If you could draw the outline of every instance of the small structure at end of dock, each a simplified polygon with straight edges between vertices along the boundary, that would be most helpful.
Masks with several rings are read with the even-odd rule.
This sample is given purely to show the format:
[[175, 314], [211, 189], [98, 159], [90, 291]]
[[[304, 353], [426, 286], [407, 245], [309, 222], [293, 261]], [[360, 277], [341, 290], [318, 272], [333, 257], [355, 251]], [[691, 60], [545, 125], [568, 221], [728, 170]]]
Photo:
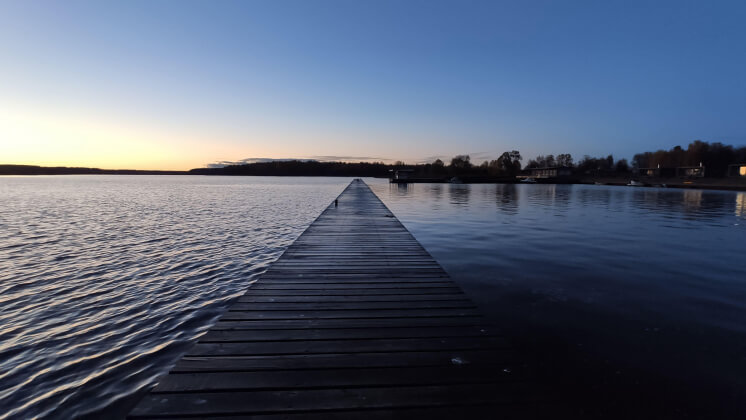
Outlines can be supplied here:
[[389, 170], [390, 175], [389, 178], [390, 182], [394, 183], [399, 182], [408, 182], [412, 177], [414, 170], [410, 169], [395, 169]]

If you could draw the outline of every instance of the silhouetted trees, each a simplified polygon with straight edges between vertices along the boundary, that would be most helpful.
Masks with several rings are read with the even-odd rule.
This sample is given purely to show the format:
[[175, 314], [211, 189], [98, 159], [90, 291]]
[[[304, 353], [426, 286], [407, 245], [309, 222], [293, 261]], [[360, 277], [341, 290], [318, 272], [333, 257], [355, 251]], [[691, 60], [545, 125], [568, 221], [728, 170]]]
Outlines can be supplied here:
[[559, 154], [555, 159], [555, 156], [551, 154], [544, 156], [545, 155], [540, 155], [535, 158], [528, 161], [526, 168], [534, 168], [557, 167], [573, 167], [573, 158], [571, 154]]
[[509, 152], [505, 152], [497, 159], [489, 162], [487, 166], [488, 172], [492, 175], [516, 175], [521, 169], [521, 163], [522, 157], [519, 151], [514, 150]]
[[535, 158], [528, 161], [526, 168], [544, 168], [560, 166], [565, 166], [572, 167], [572, 159], [571, 155], [567, 154], [559, 155], [558, 158], [563, 156], [563, 162], [569, 158], [570, 165], [560, 165], [553, 155], [540, 155]]
[[685, 166], [705, 166], [705, 175], [711, 177], [721, 177], [727, 175], [727, 168], [730, 164], [746, 162], [746, 147], [740, 147], [736, 148], [730, 145], [725, 145], [719, 142], [709, 143], [697, 140], [688, 145], [687, 150], [678, 145], [668, 151], [662, 150], [637, 154], [633, 157], [632, 164], [634, 168], [655, 168], [659, 166], [665, 168], [673, 168]]
[[189, 174], [214, 175], [242, 175], [265, 176], [359, 176], [382, 177], [388, 176], [390, 169], [399, 169], [409, 167], [402, 162], [398, 162], [394, 165], [388, 165], [381, 162], [375, 162], [371, 163], [365, 162], [354, 163], [340, 162], [296, 161], [275, 161], [271, 162], [261, 162], [239, 165], [232, 165], [219, 168], [202, 168], [189, 170]]
[[468, 172], [472, 167], [470, 160], [470, 155], [457, 155], [451, 159], [451, 162], [449, 166], [450, 171], [454, 174], [463, 174]]
[[32, 165], [22, 165], [2, 164], [0, 167], [0, 175], [71, 175], [75, 174], [108, 175], [180, 175], [189, 174], [185, 171], [170, 171], [148, 170], [107, 169], [78, 167], [47, 167]]
[[443, 177], [447, 175], [447, 170], [444, 163], [441, 159], [437, 159], [431, 164], [430, 171], [427, 176], [436, 177]]
[[586, 155], [575, 166], [576, 173], [590, 175], [610, 175], [614, 173], [625, 173], [629, 171], [629, 166], [626, 159], [622, 159], [615, 163], [613, 155], [609, 155], [605, 157], [596, 158]]
[[[392, 165], [381, 162], [361, 162], [357, 163], [337, 162], [302, 161], [298, 160], [262, 162], [213, 168], [193, 169], [187, 172], [168, 171], [105, 170], [94, 168], [43, 167], [26, 165], [0, 165], [0, 175], [5, 174], [188, 174], [221, 175], [288, 176], [359, 176], [382, 177], [389, 176], [392, 169], [411, 169], [413, 177], [439, 179], [456, 176], [469, 178], [475, 182], [514, 177], [520, 174], [522, 157], [518, 150], [503, 152], [497, 159], [484, 161], [479, 165], [473, 165], [470, 156], [465, 154], [454, 156], [447, 166], [441, 158], [429, 163], [411, 165], [399, 160]], [[705, 176], [720, 177], [727, 175], [728, 164], [746, 163], [746, 146], [735, 147], [717, 142], [709, 143], [697, 140], [689, 144], [687, 149], [677, 146], [669, 150], [661, 150], [636, 154], [633, 158], [631, 168], [626, 159], [615, 160], [612, 155], [597, 158], [586, 155], [576, 163], [569, 153], [556, 155], [540, 155], [528, 161], [524, 169], [552, 167], [570, 167], [576, 175], [603, 175], [626, 174], [632, 169], [647, 168], [674, 168], [684, 166], [706, 166]]]

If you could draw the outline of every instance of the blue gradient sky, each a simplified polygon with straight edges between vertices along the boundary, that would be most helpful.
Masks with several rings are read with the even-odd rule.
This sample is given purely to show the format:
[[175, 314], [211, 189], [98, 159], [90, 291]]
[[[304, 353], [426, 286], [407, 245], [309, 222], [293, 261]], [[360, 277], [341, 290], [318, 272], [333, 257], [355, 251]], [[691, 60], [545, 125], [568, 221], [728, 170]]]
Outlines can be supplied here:
[[478, 161], [517, 148], [527, 158], [542, 153], [630, 157], [637, 152], [671, 147], [698, 139], [746, 145], [746, 3], [742, 1], [571, 2], [301, 1], [190, 2], [186, 1], [62, 2], [0, 2], [0, 163], [62, 164], [107, 167], [186, 169], [218, 161], [262, 157], [273, 158], [329, 156], [417, 161], [468, 152]]

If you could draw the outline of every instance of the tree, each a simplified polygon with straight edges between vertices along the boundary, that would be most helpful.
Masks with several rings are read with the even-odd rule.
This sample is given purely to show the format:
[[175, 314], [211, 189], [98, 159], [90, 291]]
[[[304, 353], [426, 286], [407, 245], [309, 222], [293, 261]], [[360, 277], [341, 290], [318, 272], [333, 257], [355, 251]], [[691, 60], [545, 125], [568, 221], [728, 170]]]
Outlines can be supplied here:
[[515, 150], [514, 150], [510, 152], [510, 157], [513, 163], [518, 162], [519, 162], [519, 164], [522, 159], [522, 157], [519, 151]]
[[616, 172], [629, 172], [629, 165], [627, 159], [624, 159], [624, 158], [617, 161], [615, 169], [616, 169]]
[[566, 167], [573, 167], [573, 159], [571, 155], [572, 154], [561, 154], [557, 156], [556, 160], [557, 166]]
[[441, 159], [436, 159], [432, 164], [432, 172], [433, 174], [438, 176], [443, 175], [445, 175], [447, 171], [446, 171], [444, 163]]
[[527, 163], [525, 167], [526, 169], [536, 168], [540, 167], [538, 161], [535, 159], [530, 159]]
[[646, 153], [641, 153], [633, 155], [632, 164], [633, 168], [637, 169], [650, 167], [650, 158], [651, 152], [644, 152]]
[[604, 163], [603, 164], [603, 169], [608, 170], [612, 170], [614, 167], [614, 160], [613, 155], [608, 155]]
[[490, 164], [491, 172], [506, 175], [516, 175], [520, 171], [521, 167], [520, 162], [522, 158], [519, 151], [514, 150], [509, 152], [505, 152], [496, 160], [491, 161]]
[[450, 169], [456, 172], [462, 173], [466, 171], [472, 167], [470, 160], [470, 155], [458, 155], [451, 159]]

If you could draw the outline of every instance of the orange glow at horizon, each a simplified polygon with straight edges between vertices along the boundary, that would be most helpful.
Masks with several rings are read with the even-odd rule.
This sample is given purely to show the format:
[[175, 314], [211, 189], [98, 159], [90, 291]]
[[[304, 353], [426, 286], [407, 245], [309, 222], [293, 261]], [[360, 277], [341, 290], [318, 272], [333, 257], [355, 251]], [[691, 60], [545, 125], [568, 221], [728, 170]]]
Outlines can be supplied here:
[[[144, 121], [124, 116], [111, 117], [114, 113], [104, 114], [91, 111], [65, 112], [61, 106], [44, 107], [0, 101], [0, 164], [14, 164], [48, 166], [89, 167], [105, 169], [184, 170], [204, 167], [211, 163], [225, 161], [239, 161], [247, 158], [306, 159], [327, 154], [345, 153], [356, 157], [360, 143], [377, 146], [376, 133], [360, 134], [302, 127], [298, 130], [276, 129], [265, 127], [207, 127], [196, 125], [190, 121], [182, 125], [166, 121]], [[385, 157], [375, 158], [346, 158], [342, 155], [339, 160], [353, 161], [368, 160], [391, 160]], [[347, 140], [353, 136], [360, 141], [353, 144]]]
[[183, 136], [152, 127], [54, 112], [19, 110], [0, 105], [0, 164], [22, 164], [46, 166], [91, 167], [107, 169], [184, 170], [201, 167], [225, 157], [241, 156], [247, 152], [234, 145], [203, 140], [197, 136], [191, 137]]

